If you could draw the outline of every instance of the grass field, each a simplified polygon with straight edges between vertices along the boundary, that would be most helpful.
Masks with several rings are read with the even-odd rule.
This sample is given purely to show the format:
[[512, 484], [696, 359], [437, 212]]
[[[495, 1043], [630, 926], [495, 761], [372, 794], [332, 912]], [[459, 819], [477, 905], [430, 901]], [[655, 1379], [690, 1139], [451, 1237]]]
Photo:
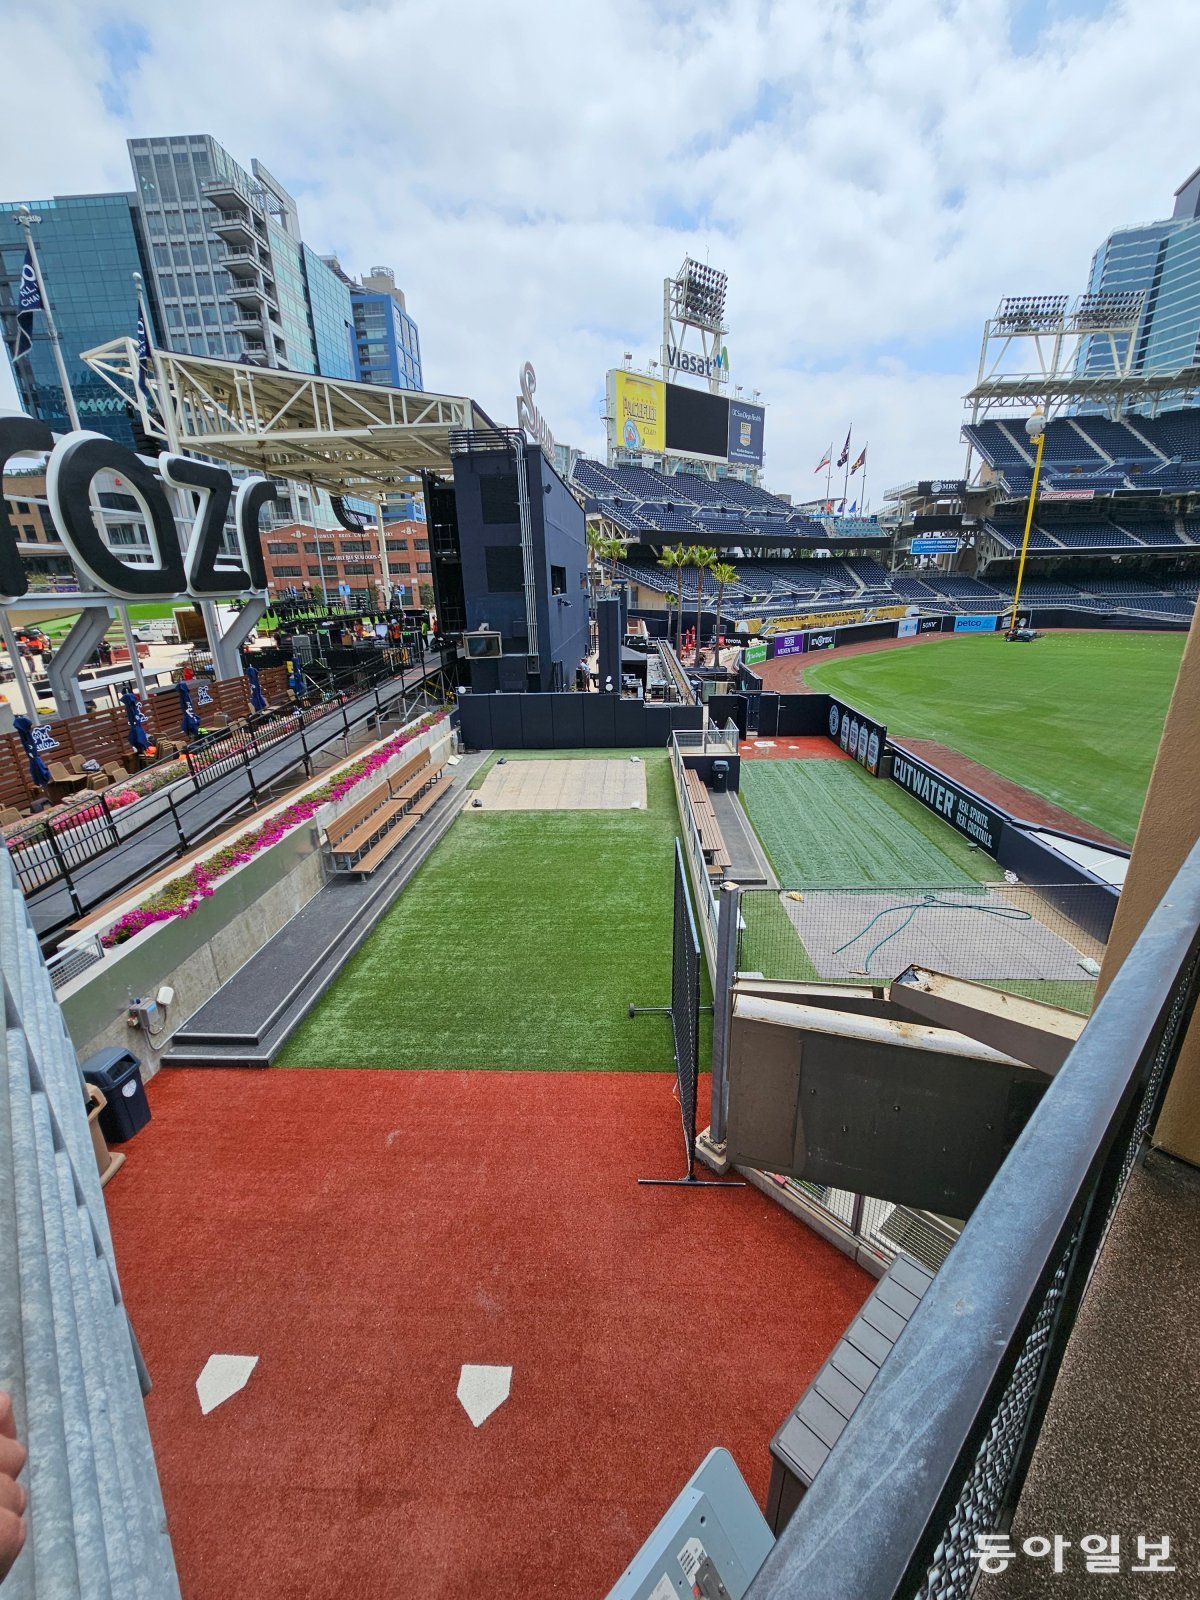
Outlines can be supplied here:
[[741, 771], [741, 799], [783, 887], [857, 887], [869, 885], [922, 888], [996, 881], [1003, 873], [989, 857], [977, 851], [933, 813], [893, 784], [879, 781], [852, 762], [833, 760], [744, 761]]
[[[898, 890], [897, 903], [903, 905], [913, 891], [945, 890], [948, 901], [972, 904], [976, 885], [1003, 882], [1003, 872], [989, 856], [975, 849], [936, 815], [893, 785], [872, 777], [854, 763], [828, 760], [745, 761], [741, 771], [741, 800], [784, 888], [807, 891], [880, 887]], [[775, 892], [743, 893], [739, 968], [772, 978], [816, 982], [823, 979]], [[1084, 1012], [1090, 1007], [1095, 982], [1081, 978], [996, 981], [995, 986]], [[869, 978], [843, 977], [838, 981], [885, 981], [894, 974], [883, 957]], [[1017, 971], [1021, 970], [1019, 948], [1013, 947]], [[858, 924], [848, 908], [847, 926]]]
[[[289, 1042], [279, 1065], [319, 1067], [671, 1070], [673, 1063], [669, 1018], [627, 1018], [627, 1004], [665, 1005], [670, 992], [673, 850], [678, 821], [668, 759], [664, 751], [640, 751], [646, 767], [648, 805], [646, 811], [463, 812], [403, 894]], [[596, 758], [593, 751], [557, 752], [559, 758]]]
[[937, 740], [1127, 842], [1132, 842], [1183, 647], [1181, 634], [1071, 633], [1052, 634], [1029, 646], [1009, 646], [1000, 635], [958, 638], [831, 661], [805, 669], [807, 683], [833, 693], [887, 724], [890, 734]]

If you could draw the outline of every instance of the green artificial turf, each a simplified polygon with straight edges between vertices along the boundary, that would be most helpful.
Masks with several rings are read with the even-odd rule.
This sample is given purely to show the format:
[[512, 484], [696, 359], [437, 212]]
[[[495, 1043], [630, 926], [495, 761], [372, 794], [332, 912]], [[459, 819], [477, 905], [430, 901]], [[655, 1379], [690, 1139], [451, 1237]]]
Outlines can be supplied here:
[[[648, 803], [646, 811], [497, 812], [465, 810], [379, 925], [287, 1044], [278, 1064], [309, 1067], [584, 1069], [670, 1072], [674, 1062], [668, 1017], [627, 1017], [628, 1004], [663, 1005], [670, 999], [673, 857], [678, 820], [668, 758], [662, 750], [637, 751], [646, 764]], [[579, 751], [592, 759], [613, 752]], [[580, 1129], [581, 1138], [603, 1131]], [[533, 760], [549, 753], [523, 752]]]
[[887, 725], [891, 735], [937, 740], [1125, 841], [1132, 842], [1183, 647], [1182, 635], [1072, 632], [1049, 635], [1031, 645], [1008, 644], [1001, 635], [951, 638], [909, 649], [896, 649], [831, 661], [805, 669], [808, 685], [836, 694]]
[[837, 760], [744, 761], [741, 770], [741, 799], [783, 887], [814, 888], [881, 886], [922, 888], [947, 887], [995, 880], [1002, 876], [997, 865], [899, 787], [869, 775], [854, 762]]

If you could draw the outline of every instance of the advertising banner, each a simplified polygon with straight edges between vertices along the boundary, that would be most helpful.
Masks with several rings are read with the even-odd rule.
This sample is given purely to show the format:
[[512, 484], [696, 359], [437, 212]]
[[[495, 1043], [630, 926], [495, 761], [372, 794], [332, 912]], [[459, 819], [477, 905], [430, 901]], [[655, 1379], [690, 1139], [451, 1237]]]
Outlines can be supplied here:
[[801, 632], [775, 635], [773, 642], [774, 648], [773, 653], [776, 658], [784, 656], [796, 655], [803, 653], [805, 646], [805, 635]]
[[881, 620], [893, 620], [905, 616], [908, 611], [905, 605], [870, 607], [774, 618], [759, 624], [765, 631], [776, 636], [780, 633], [817, 628], [828, 628]]
[[922, 480], [917, 483], [917, 493], [921, 496], [938, 498], [961, 497], [966, 491], [967, 485], [965, 480]]
[[660, 452], [666, 449], [666, 423], [665, 382], [622, 370], [614, 372], [615, 388], [614, 400], [618, 442], [627, 449]]
[[917, 636], [919, 619], [915, 617], [907, 617], [900, 620], [897, 626], [897, 637], [902, 638]]
[[763, 465], [764, 408], [735, 400], [729, 403], [727, 457], [730, 462], [759, 466]]
[[940, 617], [926, 617], [918, 619], [918, 634], [924, 634], [935, 633], [943, 631], [944, 618]]
[[960, 547], [960, 542], [957, 538], [946, 537], [926, 536], [913, 538], [910, 542], [911, 553], [915, 555], [928, 554], [956, 554]]
[[898, 785], [995, 858], [998, 850], [1005, 816], [940, 774], [897, 748], [894, 753], [891, 777]]
[[745, 649], [743, 659], [746, 664], [752, 665], [765, 661], [768, 657], [768, 644], [766, 639], [749, 644]]
[[996, 630], [999, 620], [998, 615], [991, 614], [987, 615], [955, 615], [953, 632], [957, 633], [991, 633]]
[[831, 699], [828, 724], [829, 736], [848, 754], [872, 774], [878, 776], [887, 735], [886, 727], [863, 715], [839, 700]]

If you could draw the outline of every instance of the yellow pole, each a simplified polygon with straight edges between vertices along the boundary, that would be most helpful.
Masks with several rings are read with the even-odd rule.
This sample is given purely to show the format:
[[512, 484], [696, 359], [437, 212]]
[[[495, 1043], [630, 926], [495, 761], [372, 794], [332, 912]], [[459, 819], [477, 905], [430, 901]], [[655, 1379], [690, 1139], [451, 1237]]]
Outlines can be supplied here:
[[1009, 631], [1015, 630], [1019, 602], [1028, 547], [1030, 539], [1045, 438], [1045, 427], [1038, 437], [1038, 440], [1023, 539], [1021, 549]]

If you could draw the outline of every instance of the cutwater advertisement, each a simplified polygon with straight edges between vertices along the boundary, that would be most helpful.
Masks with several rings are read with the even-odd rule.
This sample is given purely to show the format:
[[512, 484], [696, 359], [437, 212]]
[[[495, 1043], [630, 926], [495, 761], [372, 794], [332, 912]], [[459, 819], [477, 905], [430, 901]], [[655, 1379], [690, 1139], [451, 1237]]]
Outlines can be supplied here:
[[942, 774], [922, 764], [898, 748], [894, 754], [891, 777], [898, 785], [994, 858], [997, 853], [1005, 817], [970, 792], [959, 787]]

